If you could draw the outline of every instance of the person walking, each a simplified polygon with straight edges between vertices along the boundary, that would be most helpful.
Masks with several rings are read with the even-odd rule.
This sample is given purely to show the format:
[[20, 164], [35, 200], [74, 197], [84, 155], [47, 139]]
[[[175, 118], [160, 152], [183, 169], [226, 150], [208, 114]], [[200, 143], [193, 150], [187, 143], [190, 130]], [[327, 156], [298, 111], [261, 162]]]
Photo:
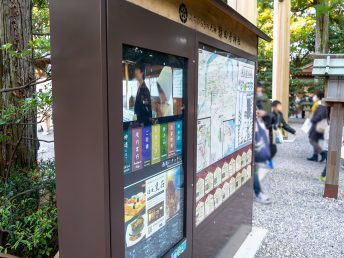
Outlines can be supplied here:
[[255, 197], [255, 201], [262, 204], [271, 204], [271, 198], [267, 194], [263, 193], [260, 182], [258, 174], [258, 169], [260, 165], [266, 162], [271, 159], [271, 156], [269, 143], [269, 139], [265, 125], [263, 119], [265, 112], [264, 110], [259, 110], [257, 107], [257, 116], [255, 136], [255, 152], [254, 181], [254, 185], [253, 185]]
[[295, 114], [296, 118], [299, 118], [299, 114], [302, 112], [301, 103], [301, 99], [296, 93], [294, 101], [296, 110], [295, 109]]
[[262, 118], [266, 128], [269, 132], [269, 140], [271, 156], [271, 159], [267, 161], [267, 164], [272, 170], [274, 166], [272, 159], [275, 155], [277, 151], [277, 146], [273, 143], [272, 136], [272, 121], [271, 102], [267, 95], [265, 94], [263, 85], [259, 82], [257, 82], [256, 91], [256, 105], [258, 110], [264, 111], [264, 114]]
[[275, 131], [283, 129], [288, 132], [292, 134], [296, 134], [296, 130], [293, 128], [285, 121], [284, 116], [282, 112], [282, 103], [278, 100], [276, 100], [272, 102], [272, 127]]
[[328, 109], [326, 106], [322, 105], [321, 100], [324, 96], [323, 92], [322, 94], [318, 93], [317, 95], [320, 100], [318, 104], [317, 108], [313, 114], [311, 120], [312, 125], [309, 134], [309, 141], [313, 148], [313, 154], [311, 157], [307, 158], [309, 161], [313, 161], [318, 162], [319, 160], [319, 154], [321, 157], [320, 162], [322, 162], [326, 160], [327, 156], [325, 151], [323, 151], [319, 143], [320, 141], [324, 139], [324, 133], [328, 125]]
[[324, 97], [324, 93], [320, 91], [318, 91], [313, 95], [312, 100], [312, 102], [313, 104], [311, 108], [311, 117], [314, 114], [317, 109], [317, 108], [321, 102], [322, 98]]
[[269, 114], [271, 113], [271, 102], [268, 97], [264, 91], [263, 85], [258, 80], [256, 88], [256, 103], [257, 109], [265, 111], [265, 115], [264, 115], [263, 119], [266, 124], [266, 122], [270, 123], [270, 118]]

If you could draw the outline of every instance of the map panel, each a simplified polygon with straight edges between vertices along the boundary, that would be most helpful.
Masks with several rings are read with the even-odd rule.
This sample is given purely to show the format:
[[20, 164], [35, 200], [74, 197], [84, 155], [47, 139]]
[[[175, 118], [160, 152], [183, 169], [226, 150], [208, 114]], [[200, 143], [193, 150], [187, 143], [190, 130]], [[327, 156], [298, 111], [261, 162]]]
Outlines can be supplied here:
[[252, 151], [250, 147], [253, 139], [254, 98], [255, 67], [254, 62], [237, 57], [223, 51], [213, 50], [209, 51], [205, 47], [199, 49], [198, 80], [197, 133], [197, 152], [196, 163], [197, 193], [195, 210], [197, 226], [219, 207], [248, 180], [247, 172], [252, 160]]

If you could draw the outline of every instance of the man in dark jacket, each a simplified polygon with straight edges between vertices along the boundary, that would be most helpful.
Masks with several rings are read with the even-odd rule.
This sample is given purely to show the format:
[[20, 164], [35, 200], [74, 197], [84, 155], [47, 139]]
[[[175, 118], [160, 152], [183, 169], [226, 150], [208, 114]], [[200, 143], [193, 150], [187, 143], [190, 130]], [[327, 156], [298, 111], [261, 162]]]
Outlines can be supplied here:
[[258, 81], [257, 83], [256, 90], [256, 102], [257, 110], [262, 110], [266, 113], [265, 114], [262, 119], [263, 119], [264, 122], [267, 129], [270, 129], [271, 127], [271, 102], [268, 98], [264, 91], [263, 85]]
[[272, 138], [272, 126], [271, 122], [272, 117], [271, 106], [271, 102], [267, 95], [264, 93], [264, 89], [262, 84], [258, 81], [256, 87], [256, 102], [257, 110], [265, 111], [263, 116], [262, 119], [264, 122], [266, 129], [268, 129], [269, 133], [270, 150], [271, 154], [271, 160], [268, 161], [268, 166], [273, 169], [273, 164], [272, 159], [275, 155], [277, 151], [277, 146], [273, 143]]
[[152, 115], [151, 96], [148, 88], [145, 83], [144, 78], [145, 80], [144, 71], [144, 65], [142, 64], [137, 64], [135, 68], [135, 77], [139, 84], [135, 101], [134, 109], [134, 113], [135, 113], [137, 117], [137, 121], [144, 124], [148, 124], [150, 121], [151, 123]]

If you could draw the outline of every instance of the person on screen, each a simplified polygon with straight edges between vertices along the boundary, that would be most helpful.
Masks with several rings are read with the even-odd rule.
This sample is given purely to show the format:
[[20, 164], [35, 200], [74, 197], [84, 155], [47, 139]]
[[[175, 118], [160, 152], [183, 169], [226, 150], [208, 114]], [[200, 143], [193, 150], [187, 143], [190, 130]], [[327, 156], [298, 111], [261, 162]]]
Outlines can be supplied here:
[[129, 109], [132, 110], [134, 109], [135, 104], [135, 100], [134, 96], [131, 96], [129, 99]]
[[167, 99], [165, 91], [163, 89], [159, 83], [157, 83], [158, 92], [159, 92], [160, 101], [158, 102], [157, 103], [157, 111], [158, 117], [162, 117], [171, 116], [172, 114], [172, 108], [168, 102]]
[[151, 120], [152, 116], [151, 95], [149, 90], [145, 83], [145, 77], [144, 72], [145, 68], [143, 64], [136, 64], [134, 73], [135, 77], [138, 82], [138, 88], [134, 106], [134, 112], [137, 117], [137, 121], [144, 124], [148, 124]]
[[157, 104], [157, 116], [160, 117], [172, 116], [173, 115], [172, 106], [169, 102], [171, 98], [172, 90], [172, 68], [170, 67], [164, 67], [161, 72], [157, 81], [157, 88], [159, 95], [160, 100]]

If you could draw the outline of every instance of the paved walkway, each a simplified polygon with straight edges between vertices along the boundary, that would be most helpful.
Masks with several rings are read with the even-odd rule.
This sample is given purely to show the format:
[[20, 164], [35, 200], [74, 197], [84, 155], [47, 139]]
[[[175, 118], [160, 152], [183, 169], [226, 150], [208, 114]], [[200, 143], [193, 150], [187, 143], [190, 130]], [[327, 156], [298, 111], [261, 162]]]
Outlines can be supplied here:
[[40, 147], [38, 151], [38, 160], [41, 161], [41, 160], [45, 161], [49, 160], [53, 160], [55, 156], [54, 149], [54, 133], [53, 128], [51, 128], [48, 135], [46, 135], [41, 132], [37, 132], [38, 139], [43, 140], [45, 141], [40, 141]]
[[273, 199], [273, 204], [266, 206], [254, 203], [254, 217], [253, 222], [254, 226], [265, 228], [269, 231], [267, 236], [256, 257], [261, 258], [271, 257], [276, 258], [283, 257], [340, 258], [344, 257], [344, 203], [343, 199], [344, 187], [344, 171], [340, 176], [340, 196], [338, 200], [330, 200], [322, 197], [324, 184], [318, 180], [325, 163], [318, 163], [307, 161], [306, 158], [313, 152], [307, 140], [307, 136], [300, 130], [301, 124], [292, 124], [299, 131], [294, 142], [282, 144], [278, 146], [278, 154], [274, 161], [275, 165], [274, 171], [268, 174], [263, 181], [262, 185], [265, 192], [270, 194]]

